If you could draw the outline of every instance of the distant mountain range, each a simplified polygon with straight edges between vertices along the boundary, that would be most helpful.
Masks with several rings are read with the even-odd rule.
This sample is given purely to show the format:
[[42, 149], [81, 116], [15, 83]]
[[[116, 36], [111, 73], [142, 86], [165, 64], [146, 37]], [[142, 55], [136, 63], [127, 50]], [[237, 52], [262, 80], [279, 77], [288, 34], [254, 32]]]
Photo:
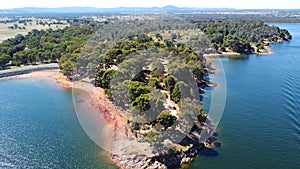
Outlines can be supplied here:
[[232, 15], [233, 14], [255, 15], [266, 16], [274, 16], [296, 18], [300, 18], [300, 9], [246, 9], [224, 8], [185, 8], [173, 6], [169, 5], [164, 7], [129, 7], [107, 8], [81, 7], [72, 7], [50, 8], [41, 8], [31, 7], [8, 9], [0, 9], [0, 17], [30, 17], [34, 16], [39, 17], [50, 17], [57, 16], [64, 17], [62, 16], [75, 17], [89, 15], [108, 15], [121, 14], [123, 15], [132, 14], [191, 14], [217, 15], [228, 14]]
[[5, 9], [0, 9], [0, 13], [92, 13], [121, 12], [131, 12], [129, 13], [136, 12], [170, 12], [191, 11], [236, 11], [239, 9], [227, 8], [184, 8], [168, 5], [170, 6], [160, 7], [128, 7], [108, 8], [103, 8], [83, 7], [71, 7], [51, 8], [45, 8], [27, 7], [23, 8]]

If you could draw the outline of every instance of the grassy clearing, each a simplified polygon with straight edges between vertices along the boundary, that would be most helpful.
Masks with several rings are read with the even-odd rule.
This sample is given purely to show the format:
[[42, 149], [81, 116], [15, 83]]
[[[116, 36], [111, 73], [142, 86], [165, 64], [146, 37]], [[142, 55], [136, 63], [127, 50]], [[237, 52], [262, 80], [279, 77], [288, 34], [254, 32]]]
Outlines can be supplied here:
[[50, 28], [48, 25], [42, 26], [44, 25], [38, 25], [35, 23], [34, 22], [30, 24], [28, 23], [25, 27], [25, 29], [11, 29], [7, 27], [12, 26], [14, 26], [14, 24], [18, 24], [18, 26], [23, 27], [24, 25], [25, 24], [15, 23], [11, 23], [3, 24], [5, 23], [0, 23], [0, 42], [9, 38], [11, 38], [17, 35], [17, 34], [21, 34], [25, 35], [26, 34], [32, 30], [34, 29], [41, 30], [45, 30], [51, 28], [55, 30], [56, 29], [61, 29], [69, 25], [66, 24], [51, 24]]

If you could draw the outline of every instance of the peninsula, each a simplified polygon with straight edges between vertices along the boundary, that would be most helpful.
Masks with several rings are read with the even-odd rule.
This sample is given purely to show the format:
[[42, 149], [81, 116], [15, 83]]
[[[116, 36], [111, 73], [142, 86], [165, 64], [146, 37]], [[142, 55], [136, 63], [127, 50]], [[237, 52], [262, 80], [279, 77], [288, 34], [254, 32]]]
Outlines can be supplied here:
[[0, 65], [2, 69], [6, 69], [23, 65], [40, 64], [40, 68], [18, 71], [14, 68], [10, 71], [0, 72], [0, 77], [15, 75], [48, 68], [45, 63], [58, 63], [64, 77], [56, 80], [66, 87], [72, 87], [72, 83], [88, 81], [97, 90], [98, 94], [88, 91], [94, 103], [105, 118], [114, 133], [109, 151], [109, 156], [120, 168], [179, 168], [190, 163], [198, 154], [217, 155], [216, 151], [211, 148], [219, 146], [212, 122], [200, 106], [199, 94], [211, 83], [205, 80], [211, 69], [204, 56], [217, 53], [226, 55], [230, 52], [236, 54], [254, 54], [268, 53], [268, 44], [284, 41], [288, 41], [292, 38], [288, 31], [277, 27], [268, 25], [261, 21], [240, 21], [220, 20], [216, 21], [196, 19], [184, 20], [162, 16], [142, 16], [128, 16], [104, 19], [97, 18], [93, 20], [85, 18], [74, 19], [68, 23], [71, 25], [61, 29], [33, 30], [25, 35], [19, 35], [3, 41], [0, 45]]

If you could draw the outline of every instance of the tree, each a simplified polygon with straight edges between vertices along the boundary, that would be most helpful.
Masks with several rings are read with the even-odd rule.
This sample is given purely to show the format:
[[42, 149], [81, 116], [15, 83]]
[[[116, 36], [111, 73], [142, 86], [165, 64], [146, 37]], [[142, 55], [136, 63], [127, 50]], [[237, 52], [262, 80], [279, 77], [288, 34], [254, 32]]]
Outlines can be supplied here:
[[131, 103], [135, 101], [136, 99], [137, 98], [143, 94], [151, 93], [150, 92], [150, 87], [145, 85], [146, 84], [144, 84], [140, 82], [134, 81], [130, 83], [129, 90], [129, 99]]
[[173, 125], [173, 124], [177, 119], [177, 117], [172, 115], [171, 113], [170, 115], [170, 112], [165, 111], [163, 112], [158, 116], [157, 121], [157, 122], [165, 127], [165, 129], [166, 129], [171, 126]]
[[145, 83], [149, 82], [148, 81], [147, 76], [149, 75], [151, 71], [149, 70], [143, 70], [139, 72], [134, 76], [135, 77], [131, 80], [133, 81], [137, 81]]
[[143, 65], [144, 67], [143, 59], [135, 58], [132, 58], [128, 59], [119, 64], [120, 71], [122, 71], [127, 78], [128, 79], [133, 79], [141, 70], [142, 72]]
[[12, 64], [17, 66], [21, 66], [22, 63], [20, 54], [19, 53], [15, 53], [13, 56], [12, 60]]
[[183, 81], [192, 80], [194, 79], [190, 79], [190, 77], [194, 77], [193, 76], [190, 70], [189, 71], [189, 67], [186, 65], [180, 64], [182, 65], [178, 65], [174, 64], [177, 65], [173, 67], [175, 68], [170, 68], [170, 74], [178, 80], [176, 81]]
[[1, 69], [4, 69], [5, 68], [7, 63], [9, 63], [10, 59], [10, 56], [7, 54], [0, 54], [0, 63]]
[[107, 70], [99, 69], [96, 75], [96, 86], [98, 86], [105, 89], [109, 89], [111, 86], [111, 81], [116, 71], [114, 70]]
[[189, 85], [182, 81], [178, 82], [177, 82], [174, 88], [174, 89], [171, 94], [171, 100], [172, 100], [176, 103], [178, 103], [183, 100], [180, 99], [192, 98], [192, 96], [191, 89], [192, 89]]
[[160, 89], [162, 89], [160, 82], [162, 81], [162, 79], [154, 77], [152, 77], [151, 79], [150, 77], [149, 84], [147, 84], [153, 88]]
[[105, 72], [106, 71], [102, 69], [98, 69], [97, 73], [96, 74], [95, 84], [97, 87], [101, 87], [102, 85], [102, 81], [103, 75]]
[[164, 110], [164, 106], [162, 101], [159, 99], [148, 93], [149, 94], [143, 94], [138, 97], [135, 101], [130, 104], [137, 109], [137, 111], [133, 111], [133, 113], [140, 116], [141, 115], [149, 122], [151, 122], [157, 119], [157, 116]]
[[68, 60], [61, 64], [62, 73], [68, 77], [71, 78], [71, 77], [74, 73], [75, 69], [75, 65], [74, 62]]
[[115, 72], [115, 70], [106, 70], [103, 75], [102, 78], [102, 85], [100, 85], [104, 88], [110, 88], [111, 84], [110, 81], [111, 83], [111, 79], [112, 79]]
[[26, 50], [19, 52], [18, 53], [20, 57], [21, 64], [27, 64], [29, 60], [28, 57], [28, 51]]
[[163, 82], [165, 86], [165, 90], [167, 90], [171, 92], [171, 94], [175, 86], [176, 82], [176, 81], [173, 76], [169, 75], [168, 74], [167, 78], [164, 79]]
[[56, 54], [55, 53], [51, 53], [50, 56], [50, 61], [52, 62], [56, 62], [57, 58]]
[[130, 84], [131, 82], [130, 80], [126, 80], [121, 83], [113, 84], [112, 83], [111, 89], [110, 87], [111, 91], [112, 99], [117, 106], [120, 106], [124, 108], [124, 107], [128, 107], [130, 105], [129, 96], [129, 92], [128, 94]]
[[95, 78], [96, 77], [97, 69], [97, 65], [95, 63], [91, 62], [89, 63], [88, 64], [86, 68], [87, 70], [87, 76], [90, 78]]
[[36, 57], [33, 53], [29, 53], [31, 54], [28, 54], [28, 59], [29, 63], [34, 64], [36, 64]]
[[148, 108], [149, 110], [151, 106], [150, 101], [150, 94], [141, 94], [140, 96], [136, 98], [134, 102], [132, 102], [132, 105], [138, 109], [139, 111], [143, 112], [148, 110]]
[[199, 64], [195, 64], [191, 70], [193, 75], [194, 75], [195, 79], [197, 79], [198, 83], [199, 82], [203, 79], [204, 75], [204, 73], [202, 68], [203, 67], [199, 65], [200, 63]]
[[155, 77], [161, 77], [163, 75], [164, 71], [164, 65], [157, 59], [151, 64], [152, 72], [151, 70], [151, 75]]
[[177, 82], [173, 90], [172, 91], [171, 96], [171, 100], [175, 102], [175, 103], [179, 103], [182, 95], [181, 94], [180, 88]]

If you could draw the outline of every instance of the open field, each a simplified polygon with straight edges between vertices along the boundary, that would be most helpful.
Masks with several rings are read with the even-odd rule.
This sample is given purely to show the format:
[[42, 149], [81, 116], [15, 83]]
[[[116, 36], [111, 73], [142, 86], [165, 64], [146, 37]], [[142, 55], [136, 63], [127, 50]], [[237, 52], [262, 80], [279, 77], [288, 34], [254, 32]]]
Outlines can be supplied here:
[[[34, 29], [41, 30], [43, 29], [44, 30], [51, 28], [54, 29], [60, 29], [65, 27], [69, 25], [67, 24], [51, 24], [50, 26], [46, 24], [45, 25], [39, 24], [37, 24], [34, 22], [27, 23], [26, 27], [23, 23], [19, 23], [15, 22], [16, 23], [0, 23], [0, 42], [9, 38], [11, 38], [17, 35], [17, 34], [21, 34], [24, 35], [28, 33], [29, 32]], [[22, 29], [16, 28], [18, 29], [12, 29], [8, 27], [13, 26], [16, 24], [18, 25], [18, 27], [22, 28]], [[26, 29], [23, 29], [23, 25], [25, 28]]]

